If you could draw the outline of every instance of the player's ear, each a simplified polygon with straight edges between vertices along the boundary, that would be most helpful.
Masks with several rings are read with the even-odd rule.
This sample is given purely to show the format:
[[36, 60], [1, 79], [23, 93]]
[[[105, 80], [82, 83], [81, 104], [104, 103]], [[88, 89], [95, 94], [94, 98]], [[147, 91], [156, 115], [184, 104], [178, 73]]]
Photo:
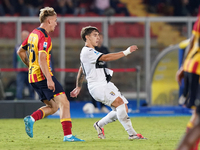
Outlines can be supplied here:
[[87, 35], [85, 36], [86, 40], [89, 38], [89, 35]]
[[47, 18], [47, 23], [50, 24], [50, 20], [51, 19]]

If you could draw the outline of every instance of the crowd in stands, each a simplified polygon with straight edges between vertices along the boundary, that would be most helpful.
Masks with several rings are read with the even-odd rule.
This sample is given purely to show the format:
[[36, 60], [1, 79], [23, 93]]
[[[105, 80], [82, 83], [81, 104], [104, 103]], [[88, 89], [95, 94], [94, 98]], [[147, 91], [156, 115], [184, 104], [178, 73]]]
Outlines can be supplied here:
[[[103, 16], [113, 16], [115, 15], [130, 16], [129, 12], [126, 5], [119, 0], [0, 0], [0, 16], [38, 16], [39, 11], [42, 7], [49, 6], [54, 8], [58, 15], [63, 16]], [[143, 2], [146, 6], [148, 12], [153, 13], [159, 14], [163, 16], [196, 16], [198, 11], [198, 7], [200, 4], [200, 0], [143, 0]]]
[[200, 0], [143, 0], [143, 1], [147, 6], [147, 8], [148, 12], [152, 13], [161, 14], [163, 16], [197, 16], [198, 12], [198, 8], [200, 4]]
[[62, 16], [69, 15], [76, 16], [81, 15], [85, 15], [89, 13], [95, 15], [93, 16], [97, 15], [112, 16], [116, 14], [121, 14], [125, 16], [130, 16], [130, 15], [127, 9], [126, 4], [120, 2], [120, 0], [0, 0], [0, 16], [36, 16], [39, 14], [39, 10], [43, 7], [49, 6], [54, 8], [58, 15]]

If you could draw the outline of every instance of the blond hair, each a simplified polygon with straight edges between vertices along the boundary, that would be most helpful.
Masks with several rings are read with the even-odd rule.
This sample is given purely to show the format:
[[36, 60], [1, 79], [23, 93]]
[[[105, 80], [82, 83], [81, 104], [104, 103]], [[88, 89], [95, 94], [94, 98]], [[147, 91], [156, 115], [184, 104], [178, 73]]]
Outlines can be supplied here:
[[46, 7], [41, 9], [40, 8], [39, 20], [40, 18], [40, 23], [43, 23], [48, 16], [52, 16], [56, 15], [56, 13], [52, 7]]
[[86, 37], [84, 36], [91, 34], [93, 30], [94, 31], [95, 31], [99, 33], [99, 30], [95, 27], [91, 26], [87, 26], [83, 28], [82, 27], [81, 34], [81, 38], [85, 41], [86, 41]]

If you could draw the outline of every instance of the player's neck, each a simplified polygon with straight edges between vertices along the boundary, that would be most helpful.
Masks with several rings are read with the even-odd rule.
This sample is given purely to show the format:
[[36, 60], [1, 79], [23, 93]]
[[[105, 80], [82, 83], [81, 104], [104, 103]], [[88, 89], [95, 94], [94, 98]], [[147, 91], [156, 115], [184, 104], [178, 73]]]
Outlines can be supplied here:
[[47, 26], [43, 23], [41, 23], [40, 28], [46, 29], [45, 30], [49, 35], [49, 31]]
[[95, 49], [94, 48], [94, 46], [90, 43], [85, 42], [85, 46], [91, 48]]

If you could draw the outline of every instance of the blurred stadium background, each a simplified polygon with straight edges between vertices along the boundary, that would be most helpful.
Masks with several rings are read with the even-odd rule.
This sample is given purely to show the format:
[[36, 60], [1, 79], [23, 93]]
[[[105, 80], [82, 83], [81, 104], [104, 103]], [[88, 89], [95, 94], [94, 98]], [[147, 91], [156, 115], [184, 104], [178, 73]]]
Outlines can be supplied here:
[[[80, 37], [80, 32], [81, 28], [88, 25], [95, 26], [104, 34], [104, 46], [107, 46], [110, 52], [117, 52], [125, 49], [129, 46], [133, 44], [137, 45], [139, 49], [131, 55], [120, 60], [108, 63], [110, 68], [121, 70], [114, 73], [112, 80], [126, 97], [133, 102], [131, 106], [134, 110], [137, 106], [138, 94], [141, 101], [138, 106], [178, 106], [179, 87], [175, 79], [175, 74], [178, 68], [179, 43], [189, 38], [191, 34], [193, 23], [195, 22], [200, 2], [192, 0], [178, 0], [174, 2], [173, 0], [110, 0], [112, 10], [103, 14], [98, 14], [94, 5], [95, 0], [35, 0], [34, 2], [30, 0], [0, 0], [0, 78], [2, 83], [0, 87], [5, 95], [1, 102], [8, 105], [16, 103], [15, 99], [16, 83], [16, 71], [12, 70], [13, 66], [13, 54], [15, 45], [21, 43], [21, 30], [27, 30], [30, 32], [35, 28], [39, 26], [38, 11], [42, 6], [53, 6], [58, 13], [58, 24], [54, 32], [50, 34], [52, 39], [53, 46], [52, 51], [55, 75], [63, 86], [68, 97], [71, 102], [83, 101], [87, 102], [91, 100], [85, 84], [80, 96], [76, 99], [69, 98], [69, 93], [75, 86], [75, 81], [77, 73], [75, 70], [80, 66], [79, 55], [80, 51], [84, 44]], [[137, 79], [138, 71], [129, 71], [123, 68], [135, 68], [140, 66], [139, 77]], [[27, 91], [25, 88], [24, 95], [26, 103], [35, 103], [26, 100]], [[19, 99], [18, 103], [23, 103]], [[18, 114], [22, 114], [19, 109]]]

